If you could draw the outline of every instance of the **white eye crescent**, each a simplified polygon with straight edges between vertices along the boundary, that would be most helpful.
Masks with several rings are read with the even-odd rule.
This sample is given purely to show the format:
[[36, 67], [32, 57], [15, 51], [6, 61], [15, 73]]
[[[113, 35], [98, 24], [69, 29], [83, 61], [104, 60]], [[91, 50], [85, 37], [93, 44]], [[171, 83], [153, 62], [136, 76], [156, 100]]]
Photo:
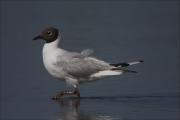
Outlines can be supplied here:
[[48, 36], [51, 36], [53, 34], [52, 31], [47, 31]]

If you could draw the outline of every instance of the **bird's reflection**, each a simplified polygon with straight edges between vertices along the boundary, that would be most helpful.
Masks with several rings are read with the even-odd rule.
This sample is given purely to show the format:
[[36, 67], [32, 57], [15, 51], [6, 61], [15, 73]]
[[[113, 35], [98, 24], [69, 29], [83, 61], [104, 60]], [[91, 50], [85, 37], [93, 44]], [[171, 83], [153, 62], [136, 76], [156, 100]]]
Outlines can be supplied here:
[[103, 115], [97, 115], [85, 113], [84, 112], [79, 110], [80, 104], [80, 99], [78, 98], [63, 98], [65, 99], [56, 100], [56, 101], [60, 108], [60, 112], [61, 111], [57, 119], [55, 120], [112, 120], [111, 116]]

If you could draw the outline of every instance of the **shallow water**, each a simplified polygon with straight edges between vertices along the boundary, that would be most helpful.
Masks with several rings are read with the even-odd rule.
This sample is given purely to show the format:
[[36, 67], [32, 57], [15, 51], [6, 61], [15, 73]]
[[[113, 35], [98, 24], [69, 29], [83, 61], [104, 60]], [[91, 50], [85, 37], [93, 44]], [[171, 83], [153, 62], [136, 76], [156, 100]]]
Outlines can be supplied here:
[[101, 96], [81, 97], [80, 99], [76, 98], [68, 98], [60, 99], [56, 101], [49, 99], [52, 97], [47, 96], [32, 98], [33, 97], [6, 99], [2, 99], [1, 104], [2, 104], [1, 109], [1, 119], [4, 120], [178, 120], [179, 118], [178, 114], [179, 110], [178, 99], [180, 98], [177, 96], [122, 96]]
[[[177, 29], [179, 25], [179, 1], [169, 1], [153, 0], [149, 1], [137, 0], [133, 1], [129, 0], [96, 0], [50, 0], [45, 1], [39, 0], [14, 0], [1, 0], [0, 3], [1, 16], [0, 21], [1, 25], [0, 34], [0, 111], [0, 120], [179, 120], [178, 112], [179, 112], [178, 96], [168, 96], [170, 95], [179, 93], [179, 29]], [[47, 72], [44, 68], [41, 54], [43, 42], [37, 41], [32, 43], [32, 38], [38, 34], [43, 29], [48, 26], [58, 27], [62, 35], [62, 40], [59, 46], [67, 50], [79, 52], [87, 48], [91, 48], [95, 50], [93, 56], [111, 63], [128, 62], [141, 59], [146, 62], [129, 68], [138, 72], [138, 74], [128, 74], [116, 77], [109, 78], [95, 82], [90, 85], [86, 84], [80, 87], [82, 98], [78, 99], [68, 98], [57, 101], [50, 100], [57, 90], [64, 90], [64, 83], [54, 80]], [[156, 94], [156, 96], [149, 96], [149, 94]], [[144, 94], [141, 96], [136, 94]], [[164, 93], [169, 93], [165, 96]]]

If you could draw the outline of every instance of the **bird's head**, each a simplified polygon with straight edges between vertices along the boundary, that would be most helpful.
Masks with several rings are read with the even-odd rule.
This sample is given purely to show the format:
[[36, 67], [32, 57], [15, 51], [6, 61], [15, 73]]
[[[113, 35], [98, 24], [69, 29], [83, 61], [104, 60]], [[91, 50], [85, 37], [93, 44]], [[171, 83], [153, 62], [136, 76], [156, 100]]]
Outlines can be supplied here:
[[47, 27], [49, 28], [44, 29], [40, 34], [33, 38], [33, 40], [36, 40], [41, 39], [45, 40], [46, 43], [49, 43], [54, 41], [58, 38], [59, 34], [59, 30], [55, 28], [51, 27]]

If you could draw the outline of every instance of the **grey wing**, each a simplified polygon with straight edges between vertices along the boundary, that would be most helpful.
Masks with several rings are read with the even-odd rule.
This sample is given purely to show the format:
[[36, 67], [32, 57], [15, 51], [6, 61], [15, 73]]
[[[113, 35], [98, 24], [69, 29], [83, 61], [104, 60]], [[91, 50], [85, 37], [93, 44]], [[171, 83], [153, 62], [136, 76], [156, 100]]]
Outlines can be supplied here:
[[99, 71], [110, 69], [111, 66], [107, 63], [105, 62], [92, 57], [79, 57], [75, 56], [77, 57], [67, 56], [61, 56], [57, 59], [59, 59], [57, 64], [63, 69], [63, 71], [72, 76], [77, 77], [88, 77], [90, 75]]

